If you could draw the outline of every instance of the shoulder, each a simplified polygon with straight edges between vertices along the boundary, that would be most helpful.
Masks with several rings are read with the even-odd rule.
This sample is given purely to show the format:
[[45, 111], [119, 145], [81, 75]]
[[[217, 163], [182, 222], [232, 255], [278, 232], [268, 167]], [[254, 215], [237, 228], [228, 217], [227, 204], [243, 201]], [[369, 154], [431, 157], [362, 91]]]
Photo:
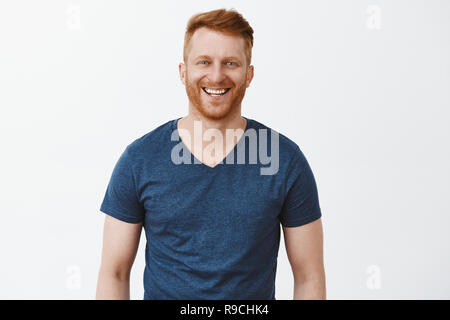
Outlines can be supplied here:
[[148, 159], [148, 155], [156, 155], [160, 154], [161, 150], [170, 142], [173, 127], [175, 119], [172, 119], [158, 126], [147, 133], [138, 138], [133, 141], [127, 146], [126, 151], [131, 156], [136, 159], [143, 157]]
[[279, 148], [280, 164], [283, 160], [289, 163], [294, 162], [302, 162], [306, 160], [306, 159], [299, 145], [293, 140], [282, 133], [260, 122], [253, 119], [249, 119], [252, 123], [253, 128], [257, 130], [264, 129], [272, 133], [267, 136], [276, 136], [278, 140]]

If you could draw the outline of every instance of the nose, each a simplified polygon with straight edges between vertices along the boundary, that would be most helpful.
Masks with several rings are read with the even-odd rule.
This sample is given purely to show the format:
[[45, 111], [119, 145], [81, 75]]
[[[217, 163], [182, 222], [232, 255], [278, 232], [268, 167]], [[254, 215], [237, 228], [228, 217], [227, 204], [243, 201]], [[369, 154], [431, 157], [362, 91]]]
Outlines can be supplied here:
[[220, 63], [216, 63], [218, 64], [215, 64], [210, 68], [208, 76], [207, 76], [210, 83], [218, 84], [225, 80], [226, 79], [226, 75], [224, 72], [223, 67]]

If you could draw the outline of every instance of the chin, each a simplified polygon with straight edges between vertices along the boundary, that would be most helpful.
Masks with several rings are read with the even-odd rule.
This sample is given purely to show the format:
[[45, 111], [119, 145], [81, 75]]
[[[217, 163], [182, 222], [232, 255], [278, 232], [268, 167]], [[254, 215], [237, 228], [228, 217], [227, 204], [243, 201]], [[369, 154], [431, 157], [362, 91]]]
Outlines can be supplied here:
[[196, 108], [199, 110], [199, 111], [204, 117], [216, 120], [219, 120], [224, 118], [231, 112], [232, 108], [228, 106], [223, 106], [217, 107], [219, 106], [210, 106], [204, 107], [206, 106], [201, 106]]

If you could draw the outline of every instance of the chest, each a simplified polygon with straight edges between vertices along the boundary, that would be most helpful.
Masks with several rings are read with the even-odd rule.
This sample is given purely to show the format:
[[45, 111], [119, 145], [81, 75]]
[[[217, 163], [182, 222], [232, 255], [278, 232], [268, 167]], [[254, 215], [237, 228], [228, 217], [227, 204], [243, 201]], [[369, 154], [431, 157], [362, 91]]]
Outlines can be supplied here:
[[140, 199], [146, 210], [146, 225], [156, 232], [203, 232], [207, 230], [225, 232], [235, 232], [256, 233], [273, 228], [278, 222], [278, 218], [283, 202], [283, 190], [282, 179], [276, 175], [270, 176], [261, 175], [258, 165], [220, 165], [214, 168], [209, 168], [203, 165], [192, 165], [171, 166], [170, 170], [150, 171], [145, 176], [145, 180], [139, 182]]

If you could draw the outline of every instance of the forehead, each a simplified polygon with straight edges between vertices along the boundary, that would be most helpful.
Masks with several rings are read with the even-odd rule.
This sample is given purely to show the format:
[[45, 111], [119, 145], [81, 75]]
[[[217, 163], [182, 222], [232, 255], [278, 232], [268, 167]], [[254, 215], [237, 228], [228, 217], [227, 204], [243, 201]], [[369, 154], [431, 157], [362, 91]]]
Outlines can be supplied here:
[[241, 57], [241, 59], [245, 59], [245, 42], [243, 37], [212, 30], [204, 27], [202, 27], [195, 31], [195, 32], [190, 40], [189, 47], [189, 57], [194, 58], [201, 55], [207, 55], [213, 57], [219, 57], [234, 56]]

